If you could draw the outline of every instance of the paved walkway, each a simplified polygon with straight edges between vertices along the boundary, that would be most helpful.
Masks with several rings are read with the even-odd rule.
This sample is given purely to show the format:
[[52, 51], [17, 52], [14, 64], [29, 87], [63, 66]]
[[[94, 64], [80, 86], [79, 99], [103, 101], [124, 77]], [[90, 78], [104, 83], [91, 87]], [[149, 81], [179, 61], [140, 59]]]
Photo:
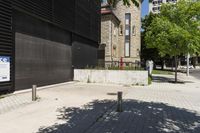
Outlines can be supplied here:
[[[95, 84], [75, 83], [69, 83], [56, 86], [41, 90], [37, 93], [40, 98], [38, 102], [31, 102], [31, 93], [26, 93], [9, 96], [0, 100], [0, 132], [5, 133], [33, 133], [31, 132], [46, 133], [52, 132], [59, 133], [155, 133], [159, 132], [168, 133], [200, 133], [200, 81], [192, 77], [187, 77], [182, 74], [178, 74], [181, 80], [185, 81], [185, 84], [178, 84], [168, 83], [168, 81], [173, 79], [173, 76], [167, 76], [157, 75], [154, 77], [155, 81], [152, 85], [142, 87], [136, 86], [134, 87], [128, 86]], [[123, 91], [123, 112], [121, 113], [116, 112], [116, 97], [115, 93], [118, 91]]]

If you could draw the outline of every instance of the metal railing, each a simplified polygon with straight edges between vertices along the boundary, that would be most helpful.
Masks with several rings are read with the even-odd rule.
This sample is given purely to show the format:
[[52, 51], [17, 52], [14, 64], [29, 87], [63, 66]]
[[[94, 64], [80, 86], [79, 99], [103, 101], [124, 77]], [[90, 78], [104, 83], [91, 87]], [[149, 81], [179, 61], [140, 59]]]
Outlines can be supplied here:
[[134, 62], [127, 62], [113, 61], [104, 61], [105, 66], [103, 67], [110, 69], [114, 69], [129, 70], [144, 70], [144, 64], [143, 63], [138, 61]]

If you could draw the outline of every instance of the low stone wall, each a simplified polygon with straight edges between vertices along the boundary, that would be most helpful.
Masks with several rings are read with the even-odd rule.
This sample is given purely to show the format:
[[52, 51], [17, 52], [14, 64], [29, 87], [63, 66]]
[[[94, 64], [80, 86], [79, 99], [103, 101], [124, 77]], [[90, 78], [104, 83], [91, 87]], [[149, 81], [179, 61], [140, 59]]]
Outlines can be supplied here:
[[75, 69], [74, 72], [74, 80], [77, 81], [88, 83], [112, 83], [116, 84], [133, 85], [148, 85], [148, 71], [136, 71], [118, 70], [99, 70], [81, 69]]

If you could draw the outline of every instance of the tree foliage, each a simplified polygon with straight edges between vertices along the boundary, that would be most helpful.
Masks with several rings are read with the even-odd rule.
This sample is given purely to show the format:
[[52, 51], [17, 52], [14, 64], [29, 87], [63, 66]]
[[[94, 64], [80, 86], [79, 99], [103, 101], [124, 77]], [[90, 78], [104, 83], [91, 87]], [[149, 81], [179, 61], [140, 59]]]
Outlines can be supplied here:
[[182, 54], [200, 52], [200, 31], [198, 27], [200, 26], [200, 3], [199, 1], [195, 2], [188, 0], [181, 0], [175, 4], [164, 4], [162, 5], [160, 14], [155, 17], [147, 28], [147, 30], [145, 34], [145, 41], [148, 45], [148, 47], [152, 48], [156, 48], [158, 49], [161, 56], [164, 56], [168, 54], [171, 56], [176, 56]]
[[162, 57], [168, 55], [172, 56], [170, 57], [175, 57], [175, 66], [176, 70], [175, 77], [175, 82], [177, 82], [177, 56], [181, 55], [181, 54], [185, 55], [189, 53], [192, 54], [196, 53], [200, 53], [200, 1], [198, 0], [197, 1], [191, 0], [179, 0], [176, 4], [172, 3], [164, 4], [161, 7], [161, 12], [157, 16], [153, 18], [149, 26], [146, 27], [145, 38], [145, 43], [146, 41], [148, 47], [151, 48], [157, 48], [159, 52], [159, 53]]
[[123, 1], [124, 5], [129, 6], [131, 5], [131, 1], [135, 6], [139, 7], [139, 5], [140, 5], [138, 0], [108, 0], [108, 3], [114, 7], [119, 1]]
[[159, 62], [163, 59], [159, 57], [161, 56], [159, 56], [157, 48], [148, 48], [145, 42], [144, 38], [147, 31], [148, 26], [152, 23], [153, 19], [158, 15], [156, 14], [150, 13], [149, 15], [145, 16], [146, 17], [142, 19], [142, 25], [141, 40], [141, 57], [143, 61], [149, 60], [153, 60], [155, 62]]

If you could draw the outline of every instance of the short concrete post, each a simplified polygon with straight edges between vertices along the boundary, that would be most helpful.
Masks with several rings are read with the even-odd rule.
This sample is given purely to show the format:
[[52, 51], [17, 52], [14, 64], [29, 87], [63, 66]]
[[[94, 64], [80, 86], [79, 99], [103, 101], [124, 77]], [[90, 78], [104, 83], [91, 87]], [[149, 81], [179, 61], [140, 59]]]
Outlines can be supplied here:
[[117, 112], [122, 112], [122, 92], [118, 92], [117, 95]]
[[37, 89], [37, 85], [32, 85], [32, 101], [36, 101], [37, 99], [36, 93]]

